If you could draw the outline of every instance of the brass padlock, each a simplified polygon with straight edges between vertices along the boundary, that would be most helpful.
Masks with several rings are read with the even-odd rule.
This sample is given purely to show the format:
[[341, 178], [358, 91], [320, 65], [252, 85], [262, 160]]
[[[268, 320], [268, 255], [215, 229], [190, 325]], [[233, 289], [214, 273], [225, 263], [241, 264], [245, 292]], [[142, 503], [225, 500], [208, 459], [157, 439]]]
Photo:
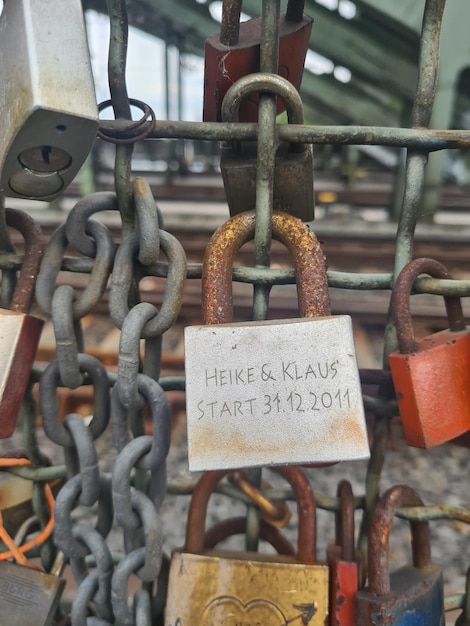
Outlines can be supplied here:
[[40, 319], [28, 314], [33, 300], [35, 282], [44, 249], [44, 241], [41, 228], [31, 217], [22, 211], [6, 209], [6, 223], [21, 232], [25, 241], [25, 252], [23, 264], [11, 302], [9, 310], [0, 309], [0, 341], [1, 349], [0, 370], [0, 438], [10, 437], [14, 431], [24, 394], [27, 386], [44, 322]]
[[[284, 142], [279, 147], [276, 153], [273, 192], [273, 209], [287, 212], [305, 221], [314, 220], [314, 190], [312, 145], [288, 144]], [[220, 163], [227, 201], [231, 215], [256, 208], [257, 142], [235, 142], [223, 143]], [[302, 101], [297, 91], [287, 80], [273, 74], [259, 74], [243, 77], [229, 89], [224, 99], [222, 110], [223, 122], [238, 122], [240, 103], [251, 94], [261, 92], [273, 93], [285, 102], [289, 122], [293, 124], [304, 124], [304, 118]]]
[[[203, 114], [203, 121], [221, 121], [221, 106], [227, 90], [239, 79], [260, 69], [261, 18], [255, 18], [239, 23], [242, 0], [224, 0], [222, 8], [221, 32], [207, 39], [205, 45], [204, 97]], [[304, 0], [289, 0], [286, 12], [280, 14], [279, 27], [279, 41], [278, 74], [289, 81], [298, 90], [300, 87], [313, 21], [311, 17], [303, 13]], [[258, 98], [255, 94], [242, 104], [240, 111], [240, 122], [256, 122], [258, 117]], [[277, 100], [277, 114], [285, 110], [282, 100]]]
[[262, 554], [255, 552], [241, 552], [222, 550], [204, 550], [204, 525], [209, 497], [226, 472], [206, 472], [199, 481], [193, 493], [188, 515], [185, 548], [181, 551], [175, 551], [172, 556], [165, 620], [165, 624], [180, 624], [186, 626], [200, 626], [204, 624], [261, 624], [265, 626], [279, 624], [304, 623], [312, 626], [325, 624], [328, 613], [328, 566], [316, 561], [316, 504], [309, 482], [300, 469], [293, 467], [275, 468], [292, 486], [297, 504], [299, 522], [298, 529], [298, 544], [296, 556]]
[[233, 323], [232, 273], [234, 256], [242, 245], [254, 237], [256, 216], [250, 211], [233, 217], [215, 232], [207, 247], [202, 270], [202, 289], [204, 325], [185, 328], [186, 395], [190, 470], [224, 469], [268, 465], [319, 463], [368, 458], [369, 450], [359, 376], [356, 361], [350, 316], [330, 316], [329, 295], [324, 255], [314, 234], [299, 220], [285, 213], [274, 212], [272, 218], [273, 237], [283, 243], [291, 252], [294, 262], [300, 315], [302, 319]]

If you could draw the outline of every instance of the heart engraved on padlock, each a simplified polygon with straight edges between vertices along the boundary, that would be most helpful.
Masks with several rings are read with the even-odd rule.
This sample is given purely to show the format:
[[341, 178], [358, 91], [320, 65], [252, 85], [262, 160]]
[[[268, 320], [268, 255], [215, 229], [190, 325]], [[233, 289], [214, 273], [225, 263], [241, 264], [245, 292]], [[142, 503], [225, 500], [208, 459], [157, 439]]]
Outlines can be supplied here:
[[23, 398], [30, 376], [44, 321], [28, 314], [33, 299], [35, 282], [44, 249], [44, 240], [41, 228], [31, 217], [22, 211], [6, 209], [6, 223], [21, 232], [25, 242], [25, 253], [22, 267], [12, 299], [10, 310], [0, 308], [0, 348], [1, 352], [0, 367], [0, 438], [10, 437], [14, 430]]
[[[282, 144], [276, 152], [273, 189], [273, 210], [284, 211], [304, 221], [312, 221], [314, 217], [313, 151], [311, 145], [296, 144]], [[230, 214], [233, 215], [256, 208], [257, 142], [237, 142], [223, 143], [221, 155], [221, 170]], [[296, 124], [304, 124], [303, 104], [298, 91], [286, 80], [273, 74], [260, 73], [242, 77], [228, 90], [223, 102], [222, 112], [223, 122], [238, 122], [240, 107], [246, 97], [253, 93], [263, 92], [275, 94], [285, 102], [289, 123]]]
[[[184, 550], [172, 552], [165, 619], [165, 624], [180, 624], [184, 626], [206, 626], [218, 624], [260, 624], [267, 626], [307, 623], [311, 626], [324, 625], [328, 612], [328, 566], [316, 561], [316, 503], [308, 480], [299, 468], [291, 467], [275, 468], [292, 486], [297, 504], [299, 518], [297, 555], [271, 555], [252, 552], [216, 549], [206, 551], [204, 529], [208, 500], [218, 483], [225, 475], [226, 471], [208, 472], [203, 475], [194, 489], [189, 509]], [[221, 540], [226, 535], [225, 530], [216, 537]], [[238, 522], [234, 526], [238, 532]]]
[[460, 299], [456, 297], [444, 297], [450, 328], [434, 334], [419, 341], [415, 340], [411, 326], [410, 303], [409, 298], [414, 280], [421, 274], [426, 273], [436, 278], [447, 279], [452, 278], [445, 267], [433, 259], [421, 258], [411, 262], [403, 269], [398, 277], [392, 292], [392, 309], [397, 333], [399, 350], [389, 354], [389, 362], [396, 393], [398, 405], [408, 445], [423, 448], [428, 448], [448, 441], [470, 430], [470, 389], [468, 372], [470, 368], [470, 329], [466, 327]]
[[394, 515], [399, 508], [423, 506], [422, 500], [414, 490], [406, 486], [399, 485], [391, 488], [381, 497], [376, 506], [371, 523], [368, 542], [368, 587], [359, 591], [356, 595], [355, 625], [360, 626], [369, 626], [383, 624], [390, 626], [444, 626], [443, 580], [441, 567], [431, 561], [429, 522], [425, 521], [410, 521], [411, 531], [412, 564], [404, 566], [390, 575], [388, 570], [389, 562], [389, 541]]
[[[226, 93], [233, 83], [245, 76], [259, 71], [261, 31], [261, 18], [255, 18], [239, 23], [242, 0], [224, 0], [223, 5], [221, 33], [207, 39], [205, 45], [205, 64], [203, 121], [221, 121], [221, 106]], [[304, 0], [289, 0], [286, 12], [280, 14], [279, 29], [279, 74], [288, 80], [297, 90], [300, 86], [313, 22], [311, 17], [303, 13]], [[240, 122], [256, 122], [258, 117], [258, 101], [256, 93], [254, 98], [245, 101], [240, 108]], [[277, 113], [283, 112], [284, 108], [283, 100], [277, 100]]]
[[367, 458], [369, 451], [359, 377], [356, 360], [350, 316], [330, 316], [328, 288], [324, 256], [315, 236], [301, 221], [285, 213], [273, 213], [272, 224], [273, 237], [283, 243], [293, 254], [301, 319], [233, 323], [232, 272], [233, 257], [241, 246], [253, 237], [255, 229], [255, 215], [249, 212], [237, 215], [222, 226], [213, 236], [207, 248], [203, 264], [203, 299], [204, 325], [185, 328], [185, 354], [189, 457], [190, 471], [254, 466], [327, 462]]

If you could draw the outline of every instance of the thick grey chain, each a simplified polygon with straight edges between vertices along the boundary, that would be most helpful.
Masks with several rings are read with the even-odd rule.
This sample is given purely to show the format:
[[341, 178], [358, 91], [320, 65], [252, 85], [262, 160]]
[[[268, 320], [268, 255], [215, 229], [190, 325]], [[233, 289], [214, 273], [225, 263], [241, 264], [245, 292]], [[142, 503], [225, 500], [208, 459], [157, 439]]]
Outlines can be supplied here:
[[[186, 260], [183, 249], [174, 237], [160, 229], [162, 222], [147, 184], [141, 180], [133, 187], [139, 194], [135, 198], [138, 222], [146, 231], [145, 238], [135, 232], [126, 237], [117, 252], [111, 283], [112, 302], [122, 327], [117, 378], [110, 400], [108, 375], [98, 360], [84, 353], [80, 319], [92, 309], [103, 294], [113, 262], [115, 249], [107, 228], [89, 217], [100, 210], [114, 210], [117, 204], [114, 194], [92, 194], [77, 203], [66, 222], [53, 236], [48, 247], [38, 283], [38, 300], [44, 310], [52, 316], [57, 345], [57, 359], [46, 368], [40, 383], [40, 403], [45, 431], [48, 437], [63, 448], [68, 479], [56, 499], [54, 541], [70, 561], [78, 586], [72, 606], [72, 626], [104, 626], [115, 623], [142, 626], [152, 624], [152, 611], [162, 609], [144, 589], [135, 594], [133, 610], [128, 605], [128, 578], [134, 574], [147, 584], [157, 580], [161, 569], [163, 540], [158, 510], [166, 492], [166, 459], [170, 443], [170, 418], [167, 398], [159, 382], [161, 351], [161, 334], [175, 322], [179, 312], [186, 273]], [[134, 291], [135, 278], [162, 273], [158, 259], [159, 247], [167, 258], [167, 286], [160, 311], [148, 303], [138, 303], [129, 309], [127, 296]], [[93, 416], [87, 427], [81, 416], [68, 414], [62, 424], [59, 419], [58, 386], [64, 386], [73, 389], [90, 381], [94, 388]], [[93, 260], [90, 282], [79, 297], [69, 285], [56, 285], [58, 273], [65, 264], [64, 253], [69, 244]], [[113, 440], [118, 452], [111, 481], [100, 473], [95, 441], [105, 430], [111, 418]], [[125, 555], [115, 569], [105, 540], [115, 520], [122, 530]], [[153, 435], [142, 435], [143, 424], [132, 434], [129, 416], [141, 413], [145, 405], [149, 407], [152, 417]], [[77, 500], [82, 507], [92, 508], [96, 515], [95, 523], [76, 522], [72, 515]], [[91, 555], [96, 563], [96, 570], [90, 572], [84, 560]], [[144, 363], [140, 357], [140, 341], [146, 336]]]

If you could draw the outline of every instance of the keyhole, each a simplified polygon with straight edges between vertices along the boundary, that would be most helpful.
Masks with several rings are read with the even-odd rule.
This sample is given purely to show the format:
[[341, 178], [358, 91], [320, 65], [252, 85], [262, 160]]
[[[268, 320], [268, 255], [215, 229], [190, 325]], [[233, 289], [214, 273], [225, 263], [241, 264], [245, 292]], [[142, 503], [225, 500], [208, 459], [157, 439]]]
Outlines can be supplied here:
[[71, 164], [72, 160], [71, 156], [65, 150], [48, 145], [42, 145], [22, 151], [18, 158], [21, 164], [26, 168], [34, 172], [41, 173], [48, 173], [59, 172], [65, 169]]
[[42, 149], [42, 156], [44, 163], [48, 164], [49, 166], [50, 162], [50, 158], [49, 160], [51, 150], [51, 146], [43, 146]]

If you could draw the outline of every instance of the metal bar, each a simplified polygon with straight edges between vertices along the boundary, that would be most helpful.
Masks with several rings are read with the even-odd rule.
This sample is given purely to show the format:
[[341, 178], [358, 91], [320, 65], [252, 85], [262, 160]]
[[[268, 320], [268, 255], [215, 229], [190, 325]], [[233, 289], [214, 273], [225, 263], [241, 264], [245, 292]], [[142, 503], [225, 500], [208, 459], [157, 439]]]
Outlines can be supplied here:
[[[394, 147], [401, 147], [429, 152], [446, 149], [470, 149], [470, 130], [459, 130], [366, 126], [313, 126], [293, 124], [277, 125], [277, 132], [280, 140], [295, 143], [309, 143], [323, 145], [337, 144], [342, 145], [380, 145]], [[148, 139], [171, 138], [176, 139], [181, 138], [214, 141], [253, 140], [257, 139], [258, 124], [252, 123], [169, 121], [157, 120], [154, 130], [147, 136]], [[126, 126], [126, 122], [119, 120], [100, 120], [101, 126], [106, 129], [123, 130]], [[139, 127], [139, 133], [151, 127], [148, 122]], [[131, 130], [128, 136], [132, 136]]]

